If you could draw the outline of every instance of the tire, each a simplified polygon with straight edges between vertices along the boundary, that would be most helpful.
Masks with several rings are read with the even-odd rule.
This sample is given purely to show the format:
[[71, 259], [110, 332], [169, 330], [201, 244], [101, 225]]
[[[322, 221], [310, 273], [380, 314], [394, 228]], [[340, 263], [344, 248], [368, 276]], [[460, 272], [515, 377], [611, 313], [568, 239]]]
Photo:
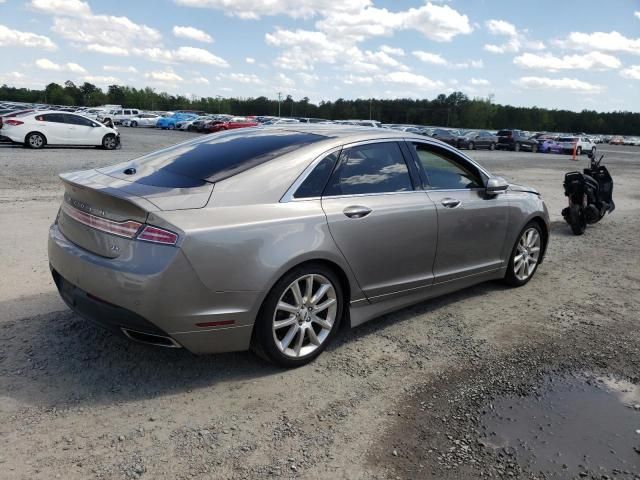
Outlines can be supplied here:
[[475, 146], [474, 142], [469, 142], [468, 147], [469, 150], [475, 150]]
[[521, 151], [520, 150], [520, 143], [515, 143], [514, 147], [514, 151], [517, 152]]
[[491, 143], [489, 147], [490, 150], [493, 151], [496, 149], [496, 145], [495, 143]]
[[596, 152], [596, 147], [593, 147], [591, 150], [592, 157], [593, 156], [595, 156]]
[[30, 132], [25, 138], [25, 146], [32, 149], [39, 149], [43, 148], [46, 144], [46, 139], [42, 133], [36, 132]]
[[570, 205], [569, 209], [569, 224], [574, 235], [578, 236], [584, 234], [586, 227], [587, 223], [583, 212], [580, 206], [576, 205]]
[[137, 127], [138, 125], [137, 121], [131, 121], [130, 124], [131, 127]]
[[108, 134], [103, 137], [102, 142], [102, 148], [106, 149], [107, 150], [113, 150], [117, 148], [117, 139], [115, 135], [113, 134]]
[[[344, 298], [343, 289], [339, 279], [331, 269], [321, 264], [307, 263], [290, 270], [276, 283], [267, 296], [256, 319], [252, 344], [253, 351], [261, 357], [282, 367], [293, 368], [307, 364], [316, 358], [328, 345], [338, 329], [343, 312]], [[311, 298], [320, 295], [312, 304], [308, 300], [309, 278], [311, 278]], [[296, 301], [295, 287], [297, 283], [299, 290]], [[312, 305], [323, 308], [314, 312]]]
[[533, 144], [531, 148], [531, 152], [534, 153], [538, 152], [537, 151], [537, 144]]
[[[529, 282], [535, 273], [542, 257], [542, 253], [544, 250], [544, 238], [541, 228], [537, 222], [532, 221], [527, 224], [519, 234], [511, 253], [504, 279], [505, 283], [516, 288], [522, 286]], [[533, 232], [531, 237], [528, 236]]]
[[576, 149], [576, 155], [581, 155], [582, 153], [582, 149], [579, 145]]
[[169, 130], [175, 130], [176, 127], [175, 124], [169, 124], [168, 127]]

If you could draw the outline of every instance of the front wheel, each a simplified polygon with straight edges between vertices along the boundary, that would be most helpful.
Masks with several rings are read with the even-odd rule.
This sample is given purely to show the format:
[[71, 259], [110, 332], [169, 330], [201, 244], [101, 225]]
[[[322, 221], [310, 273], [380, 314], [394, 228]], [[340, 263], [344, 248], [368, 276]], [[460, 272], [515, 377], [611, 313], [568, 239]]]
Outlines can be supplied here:
[[114, 150], [117, 146], [117, 141], [116, 136], [112, 134], [108, 134], [103, 138], [102, 143], [102, 147], [107, 150]]
[[495, 143], [491, 143], [489, 148], [490, 148], [491, 151], [495, 150], [496, 146], [496, 144]]
[[282, 367], [299, 367], [312, 361], [324, 350], [337, 330], [342, 316], [344, 299], [340, 281], [331, 269], [319, 264], [306, 264], [292, 270], [283, 276], [270, 291], [261, 309], [256, 322], [252, 349], [262, 357]]
[[520, 143], [516, 143], [514, 146], [514, 150], [515, 152], [519, 152], [520, 150]]
[[138, 125], [137, 121], [132, 121], [131, 123], [130, 121], [130, 126], [133, 127], [137, 127]]
[[175, 130], [176, 127], [175, 124], [169, 124], [168, 129], [171, 130]]
[[543, 240], [541, 228], [536, 222], [529, 222], [521, 232], [512, 251], [506, 273], [504, 279], [507, 284], [518, 287], [526, 284], [533, 276], [540, 261], [543, 248]]
[[469, 142], [468, 147], [469, 150], [473, 150], [475, 149], [475, 145], [474, 142]]

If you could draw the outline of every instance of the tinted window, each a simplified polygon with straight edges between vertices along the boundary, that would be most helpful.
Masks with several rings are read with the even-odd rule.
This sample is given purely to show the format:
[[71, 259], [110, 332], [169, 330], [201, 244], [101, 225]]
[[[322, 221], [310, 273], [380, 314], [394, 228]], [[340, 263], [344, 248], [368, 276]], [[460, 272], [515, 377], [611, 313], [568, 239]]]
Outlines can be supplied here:
[[83, 126], [91, 126], [95, 125], [95, 123], [88, 119], [84, 117], [75, 115], [66, 115], [66, 122], [64, 123], [68, 123]]
[[50, 114], [46, 114], [39, 117], [44, 121], [48, 122], [61, 123], [66, 123], [65, 115], [62, 113], [54, 113]]
[[368, 144], [342, 151], [340, 164], [333, 175], [325, 192], [324, 196], [335, 195], [368, 194], [409, 191], [413, 189], [408, 169], [399, 146], [394, 142]]
[[294, 195], [294, 198], [304, 198], [317, 197], [321, 196], [338, 158], [338, 152], [330, 154], [320, 161], [299, 187]]
[[459, 159], [453, 158], [451, 154], [442, 149], [421, 144], [413, 144], [420, 162], [426, 174], [429, 184], [432, 189], [456, 189], [479, 188], [483, 187], [483, 183], [480, 175], [476, 168], [472, 165]]
[[[160, 172], [167, 172], [191, 178], [217, 182], [282, 155], [301, 147], [327, 138], [327, 137], [308, 133], [288, 132], [262, 132], [249, 135], [241, 131], [227, 133], [177, 145], [148, 155], [139, 160], [141, 165], [148, 165]], [[153, 175], [135, 181], [153, 185]]]
[[512, 131], [508, 130], [500, 130], [499, 132], [498, 130], [497, 136], [510, 136], [512, 135]]

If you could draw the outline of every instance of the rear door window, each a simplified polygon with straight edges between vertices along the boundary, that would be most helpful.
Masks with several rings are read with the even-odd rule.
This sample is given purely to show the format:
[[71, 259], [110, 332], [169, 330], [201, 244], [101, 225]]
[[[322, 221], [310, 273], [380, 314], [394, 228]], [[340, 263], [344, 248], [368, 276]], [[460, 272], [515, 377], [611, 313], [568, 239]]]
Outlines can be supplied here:
[[371, 194], [401, 192], [413, 190], [410, 173], [400, 148], [397, 142], [381, 142], [348, 148], [342, 151], [340, 162], [333, 175], [325, 191], [324, 196]]
[[59, 123], [66, 123], [66, 121], [65, 114], [61, 113], [53, 113], [49, 114], [46, 114], [42, 115], [38, 119], [46, 122]]

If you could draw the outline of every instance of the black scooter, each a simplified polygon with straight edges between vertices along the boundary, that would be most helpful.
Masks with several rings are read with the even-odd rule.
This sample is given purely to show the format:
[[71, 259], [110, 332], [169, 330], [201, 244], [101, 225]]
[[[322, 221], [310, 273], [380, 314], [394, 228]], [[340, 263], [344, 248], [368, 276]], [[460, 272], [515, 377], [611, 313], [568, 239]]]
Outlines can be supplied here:
[[604, 154], [596, 161], [594, 154], [589, 153], [590, 168], [584, 169], [582, 173], [577, 171], [565, 173], [564, 191], [570, 205], [562, 210], [562, 215], [567, 223], [571, 226], [572, 232], [576, 235], [582, 235], [588, 224], [596, 223], [602, 219], [607, 212], [612, 213], [616, 207], [612, 198], [613, 180], [606, 167], [601, 164]]

